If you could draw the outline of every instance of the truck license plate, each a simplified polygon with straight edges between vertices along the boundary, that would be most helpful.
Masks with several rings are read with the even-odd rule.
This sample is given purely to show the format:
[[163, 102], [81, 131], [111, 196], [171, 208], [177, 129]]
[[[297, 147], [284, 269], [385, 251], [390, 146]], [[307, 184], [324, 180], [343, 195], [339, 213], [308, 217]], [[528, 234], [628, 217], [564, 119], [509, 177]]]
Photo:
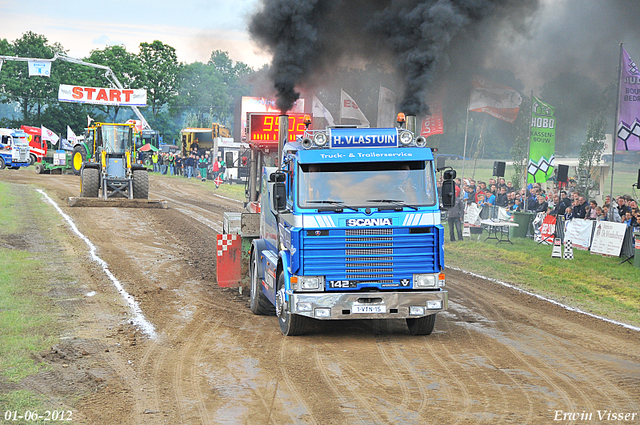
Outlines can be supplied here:
[[352, 309], [352, 313], [374, 313], [372, 314], [381, 313], [386, 313], [386, 306], [384, 305], [373, 305], [369, 306], [365, 305], [355, 305]]

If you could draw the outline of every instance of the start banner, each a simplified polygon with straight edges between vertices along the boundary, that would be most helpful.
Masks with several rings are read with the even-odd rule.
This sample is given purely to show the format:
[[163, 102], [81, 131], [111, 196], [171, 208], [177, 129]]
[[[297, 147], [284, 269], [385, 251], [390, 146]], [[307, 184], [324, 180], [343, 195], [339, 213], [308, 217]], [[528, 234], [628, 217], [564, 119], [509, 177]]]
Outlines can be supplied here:
[[58, 100], [63, 102], [84, 103], [104, 105], [133, 106], [145, 107], [147, 103], [147, 91], [143, 89], [126, 89], [89, 87], [66, 85], [61, 84], [59, 87]]

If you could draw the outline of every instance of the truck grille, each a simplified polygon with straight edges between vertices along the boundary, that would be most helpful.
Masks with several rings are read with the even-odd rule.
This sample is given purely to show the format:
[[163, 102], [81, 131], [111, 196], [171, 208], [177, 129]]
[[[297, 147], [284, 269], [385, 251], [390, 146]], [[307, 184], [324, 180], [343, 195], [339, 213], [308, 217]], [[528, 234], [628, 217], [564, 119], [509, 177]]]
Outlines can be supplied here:
[[434, 273], [439, 271], [439, 231], [436, 226], [413, 231], [409, 228], [355, 229], [330, 230], [328, 235], [316, 236], [308, 234], [303, 236], [301, 275], [325, 275], [327, 280], [346, 280], [355, 281], [361, 284], [375, 283], [398, 284], [403, 279], [412, 279], [413, 273]]

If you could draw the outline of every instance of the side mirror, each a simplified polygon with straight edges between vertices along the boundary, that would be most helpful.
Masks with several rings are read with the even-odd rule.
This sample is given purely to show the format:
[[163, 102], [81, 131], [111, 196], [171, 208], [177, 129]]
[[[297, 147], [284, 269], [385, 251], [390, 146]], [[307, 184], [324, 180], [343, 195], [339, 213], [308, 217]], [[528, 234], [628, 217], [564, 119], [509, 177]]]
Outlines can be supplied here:
[[277, 182], [282, 183], [286, 181], [286, 174], [280, 171], [276, 171], [276, 172], [270, 174], [269, 178], [270, 182]]
[[286, 209], [286, 186], [284, 182], [276, 182], [273, 186], [273, 211], [281, 211]]
[[233, 152], [228, 151], [226, 152], [225, 153], [225, 164], [226, 168], [233, 168], [235, 167], [234, 163], [234, 159]]
[[452, 170], [446, 170], [443, 175], [443, 179], [446, 180], [453, 180], [455, 179], [457, 174], [456, 171], [451, 169]]
[[[455, 184], [454, 180], [450, 179], [451, 180], [444, 180], [442, 186], [442, 204], [444, 209], [448, 209], [452, 208], [455, 204]], [[454, 173], [455, 176], [455, 170]]]

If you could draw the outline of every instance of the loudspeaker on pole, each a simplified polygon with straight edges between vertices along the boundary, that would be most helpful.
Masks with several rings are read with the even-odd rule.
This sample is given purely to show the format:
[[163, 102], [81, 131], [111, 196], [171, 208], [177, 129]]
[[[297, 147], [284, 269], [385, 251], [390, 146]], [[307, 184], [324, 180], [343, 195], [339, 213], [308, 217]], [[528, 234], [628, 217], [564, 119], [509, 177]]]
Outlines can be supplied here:
[[568, 174], [569, 166], [565, 165], [558, 165], [557, 180], [557, 182], [561, 182], [566, 183], [568, 180]]
[[493, 176], [500, 177], [504, 177], [506, 163], [504, 162], [498, 161], [494, 161], [493, 174]]

